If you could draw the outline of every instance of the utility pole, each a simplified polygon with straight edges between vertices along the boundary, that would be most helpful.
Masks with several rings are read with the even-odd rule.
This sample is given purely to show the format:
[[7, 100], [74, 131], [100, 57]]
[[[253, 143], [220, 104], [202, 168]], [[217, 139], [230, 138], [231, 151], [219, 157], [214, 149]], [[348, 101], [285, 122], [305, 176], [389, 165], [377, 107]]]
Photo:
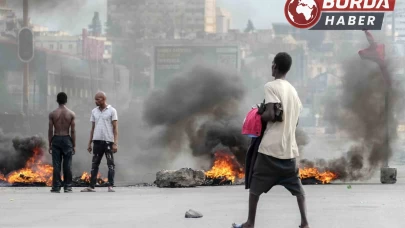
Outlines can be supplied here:
[[[24, 66], [23, 85], [23, 112], [27, 117], [28, 113], [28, 109], [29, 93], [29, 64], [28, 62], [24, 62]], [[23, 0], [23, 27], [28, 27], [28, 0]]]

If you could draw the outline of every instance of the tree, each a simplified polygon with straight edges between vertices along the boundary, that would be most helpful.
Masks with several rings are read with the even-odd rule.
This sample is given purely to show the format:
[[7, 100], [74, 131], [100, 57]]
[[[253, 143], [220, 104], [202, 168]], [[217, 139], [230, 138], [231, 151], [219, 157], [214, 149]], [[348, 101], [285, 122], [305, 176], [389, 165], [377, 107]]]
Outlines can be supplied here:
[[252, 32], [256, 29], [255, 28], [252, 21], [249, 19], [247, 25], [247, 26], [244, 32], [247, 33]]
[[108, 37], [121, 37], [122, 35], [122, 29], [119, 24], [112, 20], [110, 16], [109, 15], [105, 24], [105, 30]]
[[92, 36], [100, 36], [102, 32], [102, 25], [99, 17], [99, 13], [97, 12], [95, 12], [93, 17], [92, 22], [89, 26], [89, 30]]

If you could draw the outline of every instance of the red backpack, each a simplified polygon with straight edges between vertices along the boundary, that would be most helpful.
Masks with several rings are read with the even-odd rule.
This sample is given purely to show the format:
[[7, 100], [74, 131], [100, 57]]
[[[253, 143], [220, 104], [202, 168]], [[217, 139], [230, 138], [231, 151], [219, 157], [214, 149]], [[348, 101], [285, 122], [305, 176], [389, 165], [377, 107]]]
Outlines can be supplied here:
[[262, 130], [261, 115], [258, 114], [258, 108], [252, 108], [248, 113], [245, 119], [244, 120], [242, 128], [242, 134], [253, 138], [261, 136], [260, 135]]

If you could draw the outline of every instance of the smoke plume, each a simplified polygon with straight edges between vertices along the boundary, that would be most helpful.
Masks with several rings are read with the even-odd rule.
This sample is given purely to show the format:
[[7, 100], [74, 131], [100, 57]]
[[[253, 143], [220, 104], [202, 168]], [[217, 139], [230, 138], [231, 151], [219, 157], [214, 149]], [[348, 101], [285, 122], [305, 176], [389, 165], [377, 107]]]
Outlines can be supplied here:
[[[316, 167], [321, 170], [328, 170], [337, 173], [340, 179], [352, 181], [355, 180], [365, 180], [370, 178], [375, 170], [379, 169], [383, 165], [392, 157], [391, 142], [397, 138], [397, 121], [394, 114], [403, 110], [404, 104], [398, 102], [398, 98], [403, 97], [404, 92], [396, 81], [392, 83], [392, 87], [389, 91], [389, 100], [390, 108], [387, 109], [385, 105], [386, 97], [386, 85], [381, 72], [377, 65], [371, 62], [364, 61], [357, 57], [357, 59], [352, 59], [345, 64], [345, 72], [342, 81], [341, 90], [340, 94], [334, 94], [326, 99], [325, 116], [326, 120], [346, 134], [353, 143], [348, 152], [339, 158], [327, 161], [320, 159], [313, 162], [306, 160], [301, 160], [302, 167]], [[387, 140], [387, 126], [389, 135]], [[387, 125], [386, 116], [389, 121]]]
[[194, 157], [210, 157], [214, 147], [221, 145], [229, 147], [241, 163], [244, 163], [244, 158], [246, 151], [247, 139], [241, 135], [241, 123], [243, 119], [239, 114], [239, 106], [244, 96], [244, 88], [241, 80], [236, 74], [219, 70], [209, 66], [197, 66], [183, 76], [172, 81], [166, 89], [162, 91], [156, 91], [149, 97], [143, 115], [145, 121], [152, 127], [163, 127], [163, 133], [157, 138], [158, 142], [164, 142], [174, 154], [178, 153], [184, 143], [188, 142]]
[[[32, 23], [48, 27], [51, 30], [60, 30], [68, 32], [72, 34], [80, 34], [82, 28], [87, 28], [90, 23], [95, 11], [99, 12], [102, 23], [106, 22], [105, 13], [106, 4], [107, 3], [93, 0], [71, 0], [67, 1], [53, 0], [29, 0], [29, 17]], [[7, 3], [8, 7], [12, 8], [21, 19], [22, 17], [23, 1], [9, 0]], [[76, 15], [73, 18], [72, 15]], [[48, 19], [52, 17], [52, 20]]]
[[12, 171], [14, 171], [25, 167], [26, 162], [34, 155], [34, 148], [40, 148], [45, 150], [46, 146], [46, 140], [38, 136], [26, 137], [17, 136], [12, 134], [5, 134], [0, 128], [0, 173], [6, 174]]

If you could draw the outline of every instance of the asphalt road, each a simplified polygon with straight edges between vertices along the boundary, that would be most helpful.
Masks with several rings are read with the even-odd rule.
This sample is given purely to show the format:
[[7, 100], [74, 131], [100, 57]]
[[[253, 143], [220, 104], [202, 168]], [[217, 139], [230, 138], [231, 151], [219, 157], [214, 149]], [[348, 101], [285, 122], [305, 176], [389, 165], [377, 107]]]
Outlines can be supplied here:
[[[186, 228], [229, 228], [233, 222], [243, 222], [247, 215], [247, 207], [248, 193], [243, 186], [229, 186], [227, 187], [202, 187], [187, 189], [162, 189], [154, 187], [118, 187], [115, 193], [108, 193], [105, 188], [97, 188], [98, 192], [94, 193], [81, 193], [79, 189], [74, 189], [74, 193], [68, 194], [62, 193], [58, 194], [50, 193], [48, 188], [0, 188], [0, 228], [17, 227], [98, 227], [126, 227], [149, 228], [167, 227]], [[398, 183], [393, 185], [380, 185], [377, 180], [373, 183], [352, 184], [350, 188], [345, 184], [306, 186], [309, 219], [312, 228], [403, 228], [405, 223], [405, 217], [403, 213], [405, 209], [405, 180], [399, 179]], [[281, 187], [276, 187], [262, 197], [259, 205], [256, 228], [264, 227], [297, 228], [300, 221], [295, 198]], [[205, 216], [199, 219], [184, 219], [185, 212], [190, 209], [197, 210]]]

